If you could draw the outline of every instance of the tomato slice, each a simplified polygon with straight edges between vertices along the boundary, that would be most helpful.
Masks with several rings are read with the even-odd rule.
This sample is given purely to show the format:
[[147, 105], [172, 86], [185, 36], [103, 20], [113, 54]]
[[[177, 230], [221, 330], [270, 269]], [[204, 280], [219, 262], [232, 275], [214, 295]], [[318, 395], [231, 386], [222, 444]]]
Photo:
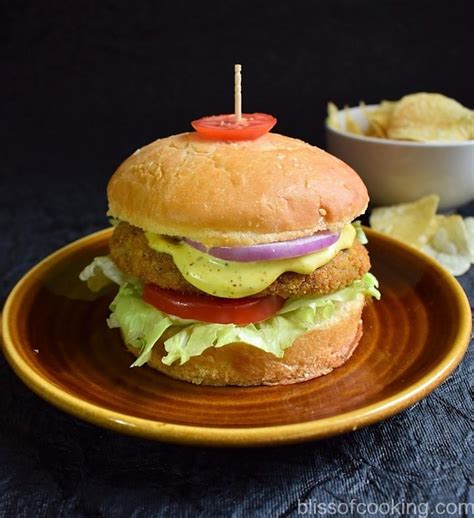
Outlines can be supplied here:
[[240, 121], [236, 122], [234, 114], [210, 116], [204, 117], [191, 123], [194, 129], [201, 135], [209, 139], [235, 141], [248, 140], [253, 140], [267, 133], [273, 128], [277, 121], [277, 119], [271, 115], [260, 113], [255, 113], [251, 114], [243, 114]]
[[262, 321], [274, 315], [284, 305], [284, 299], [277, 296], [268, 296], [257, 298], [226, 299], [207, 295], [195, 295], [185, 294], [172, 290], [164, 289], [152, 284], [144, 285], [143, 297], [144, 301], [154, 306], [161, 311], [186, 319], [190, 319], [213, 323], [222, 323], [247, 324]]

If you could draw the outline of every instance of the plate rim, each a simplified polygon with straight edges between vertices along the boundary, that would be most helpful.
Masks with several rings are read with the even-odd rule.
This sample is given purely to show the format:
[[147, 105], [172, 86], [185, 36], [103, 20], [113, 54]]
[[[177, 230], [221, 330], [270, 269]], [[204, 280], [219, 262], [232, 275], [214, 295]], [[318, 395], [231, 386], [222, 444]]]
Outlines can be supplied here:
[[303, 442], [337, 435], [364, 427], [396, 414], [430, 393], [448, 377], [460, 363], [470, 342], [472, 324], [470, 303], [461, 285], [449, 272], [432, 258], [413, 247], [367, 227], [363, 227], [368, 236], [385, 241], [391, 246], [401, 248], [436, 270], [443, 279], [443, 283], [453, 292], [460, 311], [460, 321], [449, 353], [423, 376], [396, 394], [360, 408], [331, 416], [304, 422], [260, 427], [216, 427], [187, 425], [150, 420], [121, 413], [84, 400], [65, 391], [36, 372], [22, 357], [16, 348], [10, 330], [15, 301], [44, 270], [51, 271], [63, 258], [72, 252], [110, 237], [113, 229], [107, 228], [93, 233], [74, 241], [50, 254], [26, 272], [16, 284], [7, 298], [3, 311], [1, 344], [6, 360], [17, 375], [32, 391], [54, 406], [78, 418], [100, 427], [104, 427], [125, 434], [166, 442], [200, 446], [243, 447], [273, 446]]

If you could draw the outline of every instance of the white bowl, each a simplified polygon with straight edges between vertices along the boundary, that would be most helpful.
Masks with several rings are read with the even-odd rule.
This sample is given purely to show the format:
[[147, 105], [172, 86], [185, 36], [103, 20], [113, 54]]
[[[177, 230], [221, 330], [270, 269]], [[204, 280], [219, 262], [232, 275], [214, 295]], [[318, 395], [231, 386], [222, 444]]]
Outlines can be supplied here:
[[[365, 182], [373, 205], [388, 205], [415, 200], [427, 194], [436, 193], [440, 198], [440, 209], [451, 208], [468, 202], [474, 198], [474, 141], [444, 142], [411, 142], [360, 136], [341, 130], [331, 128], [326, 125], [326, 134], [328, 151], [353, 167]], [[349, 109], [350, 115], [363, 131], [367, 130], [368, 122], [360, 107], [354, 107]], [[341, 128], [345, 128], [344, 112], [340, 110], [337, 114]], [[366, 108], [372, 111], [378, 105], [371, 105]]]

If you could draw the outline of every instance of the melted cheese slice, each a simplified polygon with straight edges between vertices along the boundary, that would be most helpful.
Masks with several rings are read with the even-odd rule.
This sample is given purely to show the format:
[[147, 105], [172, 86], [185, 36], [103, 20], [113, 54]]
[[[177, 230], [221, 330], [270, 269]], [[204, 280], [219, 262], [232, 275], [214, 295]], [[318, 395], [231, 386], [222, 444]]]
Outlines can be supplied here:
[[157, 252], [166, 253], [172, 256], [175, 264], [187, 282], [204, 292], [214, 296], [228, 298], [240, 298], [256, 294], [262, 291], [275, 281], [283, 273], [289, 271], [307, 275], [332, 260], [338, 252], [352, 246], [357, 232], [350, 223], [343, 227], [338, 241], [325, 249], [296, 258], [283, 259], [253, 262], [239, 262], [222, 260], [194, 248], [182, 241], [173, 240], [167, 237], [151, 233], [145, 233], [149, 246]]

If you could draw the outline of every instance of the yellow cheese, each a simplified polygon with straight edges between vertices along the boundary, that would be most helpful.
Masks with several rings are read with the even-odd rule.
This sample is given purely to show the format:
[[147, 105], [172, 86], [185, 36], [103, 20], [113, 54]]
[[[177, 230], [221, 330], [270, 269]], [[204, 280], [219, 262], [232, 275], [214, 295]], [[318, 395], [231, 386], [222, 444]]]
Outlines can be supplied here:
[[262, 291], [275, 281], [283, 273], [289, 271], [307, 275], [332, 260], [337, 253], [352, 246], [357, 232], [350, 223], [343, 227], [338, 241], [325, 249], [303, 256], [295, 258], [253, 262], [239, 262], [222, 260], [192, 247], [183, 241], [174, 240], [167, 237], [147, 232], [146, 236], [150, 247], [161, 253], [166, 253], [172, 256], [175, 264], [187, 282], [204, 292], [214, 296], [228, 298], [239, 298], [256, 294]]

